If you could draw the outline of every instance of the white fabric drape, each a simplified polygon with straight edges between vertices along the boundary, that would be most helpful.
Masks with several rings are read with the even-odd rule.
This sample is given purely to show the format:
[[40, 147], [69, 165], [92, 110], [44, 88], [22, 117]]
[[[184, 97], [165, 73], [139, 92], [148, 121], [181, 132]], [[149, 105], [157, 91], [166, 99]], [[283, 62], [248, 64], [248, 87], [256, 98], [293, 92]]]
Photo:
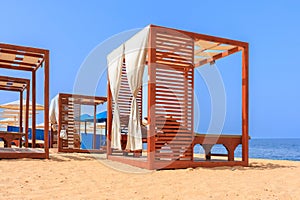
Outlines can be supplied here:
[[149, 26], [139, 32], [126, 42], [125, 43], [125, 62], [128, 81], [130, 89], [132, 93], [132, 98], [130, 114], [128, 126], [128, 131], [127, 144], [126, 149], [131, 150], [142, 150], [142, 136], [140, 120], [139, 111], [138, 105], [136, 99], [140, 88], [142, 84], [143, 75], [145, 66], [149, 33]]
[[120, 122], [120, 113], [118, 103], [118, 96], [121, 82], [122, 68], [123, 59], [124, 51], [124, 45], [122, 45], [110, 53], [107, 57], [109, 82], [113, 100], [115, 102], [112, 122], [111, 145], [112, 148], [116, 148], [121, 150], [121, 145], [120, 141], [121, 137]]
[[49, 120], [51, 124], [57, 124], [58, 122], [58, 112], [59, 114], [58, 107], [59, 107], [58, 102], [59, 95], [56, 95], [51, 101], [49, 109]]

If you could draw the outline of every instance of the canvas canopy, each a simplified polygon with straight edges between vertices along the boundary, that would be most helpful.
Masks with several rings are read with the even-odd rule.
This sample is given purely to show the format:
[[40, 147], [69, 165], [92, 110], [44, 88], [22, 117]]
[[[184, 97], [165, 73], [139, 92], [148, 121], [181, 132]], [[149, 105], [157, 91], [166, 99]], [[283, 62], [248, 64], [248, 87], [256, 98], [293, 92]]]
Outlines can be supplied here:
[[[20, 100], [17, 100], [15, 101], [3, 104], [0, 105], [0, 108], [5, 109], [15, 110], [19, 110], [20, 108]], [[36, 110], [44, 110], [44, 106], [39, 104], [36, 104]], [[27, 100], [23, 99], [23, 109], [25, 109], [26, 105], [26, 101]], [[30, 100], [29, 104], [30, 106], [29, 108], [31, 111], [32, 107], [32, 103]]]
[[56, 124], [58, 121], [58, 112], [59, 114], [58, 101], [59, 95], [56, 95], [51, 101], [49, 111], [49, 120], [51, 124]]

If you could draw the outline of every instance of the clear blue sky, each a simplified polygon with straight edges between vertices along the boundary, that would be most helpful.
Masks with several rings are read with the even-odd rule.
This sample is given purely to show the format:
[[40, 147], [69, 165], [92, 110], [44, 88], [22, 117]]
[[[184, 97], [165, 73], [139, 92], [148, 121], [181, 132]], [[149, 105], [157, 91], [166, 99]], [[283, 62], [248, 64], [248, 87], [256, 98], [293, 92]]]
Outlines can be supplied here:
[[[74, 0], [66, 1], [44, 1], [32, 0], [20, 1], [12, 0], [8, 1], [0, 0], [0, 42], [39, 47], [50, 49], [51, 53], [51, 98], [60, 92], [71, 92], [79, 68], [84, 59], [95, 46], [111, 36], [120, 32], [135, 28], [140, 28], [150, 24], [154, 24], [240, 40], [250, 42], [250, 133], [252, 137], [300, 137], [300, 131], [300, 88], [300, 65], [298, 49], [300, 45], [300, 14], [299, 10], [300, 5], [299, 1], [196, 1], [120, 1], [78, 1]], [[15, 99], [7, 94], [1, 93], [1, 103]], [[221, 72], [230, 77], [229, 72], [224, 69], [221, 62], [218, 66]], [[37, 102], [42, 103], [40, 96]], [[230, 122], [225, 126], [231, 126]], [[228, 95], [233, 91], [228, 91]], [[231, 70], [235, 68], [227, 68]]]

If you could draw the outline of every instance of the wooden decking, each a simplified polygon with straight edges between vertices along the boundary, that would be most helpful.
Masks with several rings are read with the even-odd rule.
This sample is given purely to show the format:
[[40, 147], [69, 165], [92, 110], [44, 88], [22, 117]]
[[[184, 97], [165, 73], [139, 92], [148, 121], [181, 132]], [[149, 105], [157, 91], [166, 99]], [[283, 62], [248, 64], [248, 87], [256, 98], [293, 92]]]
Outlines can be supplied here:
[[45, 159], [47, 155], [46, 154], [44, 150], [45, 149], [29, 148], [0, 148], [0, 159], [10, 159], [27, 158], [32, 158], [41, 159]]

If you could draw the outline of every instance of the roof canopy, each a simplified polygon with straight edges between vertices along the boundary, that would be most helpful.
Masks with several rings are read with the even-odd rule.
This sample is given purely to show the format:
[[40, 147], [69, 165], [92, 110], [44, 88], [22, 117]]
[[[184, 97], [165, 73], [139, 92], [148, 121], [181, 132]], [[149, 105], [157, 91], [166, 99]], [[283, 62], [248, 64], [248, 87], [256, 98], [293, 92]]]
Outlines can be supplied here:
[[[160, 32], [155, 36], [156, 48], [160, 48], [161, 45], [165, 50], [166, 48], [170, 51], [168, 58], [163, 58], [164, 59], [156, 62], [163, 64], [173, 63], [177, 61], [182, 62], [183, 59], [189, 55], [194, 54], [194, 67], [198, 67], [230, 55], [237, 52], [242, 50], [244, 47], [248, 47], [248, 43], [236, 40], [234, 40], [218, 37], [202, 34], [192, 32], [169, 28], [167, 28], [155, 25], [150, 25], [145, 28], [149, 27], [153, 30], [164, 29], [172, 32], [171, 35], [166, 32], [166, 34]], [[138, 38], [139, 32], [127, 41], [120, 45], [120, 47], [130, 40], [134, 40]], [[151, 48], [151, 44], [147, 47]], [[181, 51], [185, 51], [184, 55]], [[170, 52], [173, 52], [172, 56]], [[144, 29], [140, 31], [141, 33]], [[163, 57], [166, 55], [161, 55]], [[113, 55], [113, 52], [110, 54]]]
[[19, 78], [4, 76], [0, 76], [0, 90], [14, 91], [18, 91], [20, 92], [25, 90], [27, 86], [31, 85], [30, 84], [30, 80], [28, 79]]
[[29, 71], [34, 71], [38, 69], [40, 67], [44, 60], [45, 56], [47, 50], [40, 49], [29, 47], [25, 47], [12, 45], [4, 44], [0, 43], [0, 67], [3, 68], [18, 70]]

